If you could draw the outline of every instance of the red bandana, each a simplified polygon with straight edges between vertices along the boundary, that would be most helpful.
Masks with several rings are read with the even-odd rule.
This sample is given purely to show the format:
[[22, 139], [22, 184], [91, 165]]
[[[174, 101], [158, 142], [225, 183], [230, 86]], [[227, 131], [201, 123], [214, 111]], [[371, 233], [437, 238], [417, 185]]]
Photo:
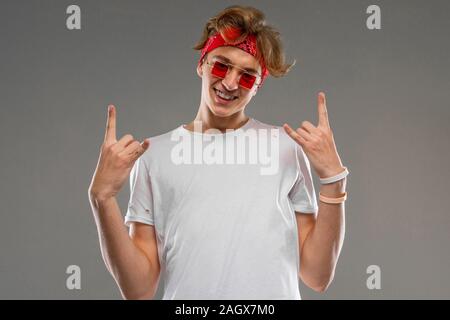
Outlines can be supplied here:
[[[236, 44], [228, 43], [223, 38], [219, 32], [209, 37], [201, 52], [201, 55], [199, 61], [199, 65], [206, 54], [216, 48], [222, 46], [233, 46], [241, 49], [255, 57], [257, 56], [257, 51], [256, 36], [253, 34], [248, 35], [242, 42]], [[227, 30], [227, 38], [233, 39], [237, 38], [240, 34], [240, 30], [235, 28], [231, 28]], [[261, 87], [264, 80], [269, 73], [264, 63], [263, 58], [261, 58], [260, 63], [262, 70], [261, 84], [258, 86]]]

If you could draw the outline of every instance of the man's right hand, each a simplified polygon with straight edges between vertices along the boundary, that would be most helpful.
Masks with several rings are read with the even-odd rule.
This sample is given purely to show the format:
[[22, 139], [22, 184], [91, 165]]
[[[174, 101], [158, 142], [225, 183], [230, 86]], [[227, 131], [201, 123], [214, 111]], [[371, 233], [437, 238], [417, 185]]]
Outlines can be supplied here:
[[121, 139], [117, 141], [116, 136], [116, 108], [112, 105], [108, 105], [108, 115], [105, 135], [96, 169], [93, 176], [89, 190], [90, 194], [99, 200], [104, 200], [116, 196], [127, 179], [136, 160], [148, 149], [150, 142], [146, 139], [141, 143], [135, 140], [132, 135], [128, 134], [124, 135]]

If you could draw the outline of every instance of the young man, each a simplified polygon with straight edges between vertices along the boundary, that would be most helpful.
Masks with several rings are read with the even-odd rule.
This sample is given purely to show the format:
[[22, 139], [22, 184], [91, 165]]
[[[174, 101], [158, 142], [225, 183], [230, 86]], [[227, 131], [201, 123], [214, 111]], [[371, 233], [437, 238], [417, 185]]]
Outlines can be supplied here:
[[[201, 101], [195, 121], [140, 143], [129, 134], [116, 141], [116, 108], [109, 105], [106, 133], [99, 160], [89, 191], [89, 197], [96, 222], [104, 261], [117, 283], [124, 298], [131, 299], [154, 298], [161, 276], [164, 280], [164, 299], [300, 299], [298, 279], [316, 291], [324, 291], [332, 280], [344, 237], [344, 207], [347, 169], [342, 165], [328, 120], [324, 93], [318, 95], [319, 121], [317, 127], [306, 121], [295, 131], [285, 123], [284, 128], [267, 125], [245, 115], [245, 109], [268, 75], [283, 76], [290, 67], [284, 63], [281, 47], [276, 30], [264, 24], [264, 15], [255, 8], [235, 6], [226, 9], [208, 21], [202, 39], [196, 47], [202, 50], [196, 72], [202, 80]], [[128, 235], [115, 197], [130, 174], [131, 193], [125, 220], [130, 229]], [[320, 203], [318, 207], [311, 174], [310, 163], [321, 180]]]

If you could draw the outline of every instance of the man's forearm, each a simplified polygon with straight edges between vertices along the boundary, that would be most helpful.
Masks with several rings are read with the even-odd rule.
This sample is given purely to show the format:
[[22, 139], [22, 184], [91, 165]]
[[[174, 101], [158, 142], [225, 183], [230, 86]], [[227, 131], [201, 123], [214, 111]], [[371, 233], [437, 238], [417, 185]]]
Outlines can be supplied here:
[[103, 200], [98, 199], [96, 196], [89, 193], [89, 198], [97, 228], [102, 255], [105, 263], [121, 290], [123, 297], [128, 299], [151, 298], [156, 290], [156, 285], [150, 285], [157, 283], [157, 275], [153, 270], [150, 262], [142, 251], [135, 246], [128, 234], [127, 229], [123, 222], [123, 218], [117, 201], [114, 197]]
[[[314, 287], [321, 291], [325, 290], [331, 282], [340, 252], [343, 244], [345, 232], [345, 202], [341, 204], [329, 204], [319, 201], [319, 211], [315, 225], [309, 233], [301, 249], [301, 275], [304, 281]], [[324, 196], [334, 198], [342, 196], [346, 188], [346, 177], [344, 179], [331, 184], [321, 185], [320, 191]]]

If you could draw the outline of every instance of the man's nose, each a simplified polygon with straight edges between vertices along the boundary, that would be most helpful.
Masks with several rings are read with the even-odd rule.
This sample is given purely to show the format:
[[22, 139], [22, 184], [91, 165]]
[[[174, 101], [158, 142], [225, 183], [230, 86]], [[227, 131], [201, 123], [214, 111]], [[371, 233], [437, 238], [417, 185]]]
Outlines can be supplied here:
[[222, 81], [222, 83], [227, 90], [229, 91], [233, 91], [238, 89], [239, 87], [239, 79], [240, 75], [238, 71], [236, 70], [230, 70]]

